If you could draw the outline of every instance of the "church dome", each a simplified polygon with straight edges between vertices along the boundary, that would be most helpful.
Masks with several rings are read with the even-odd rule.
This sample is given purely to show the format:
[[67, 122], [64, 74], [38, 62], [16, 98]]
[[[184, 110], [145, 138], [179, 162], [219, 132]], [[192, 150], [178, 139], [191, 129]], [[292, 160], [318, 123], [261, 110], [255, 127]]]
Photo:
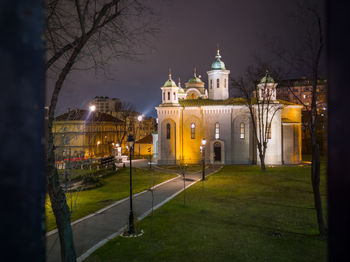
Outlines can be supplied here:
[[171, 71], [169, 68], [169, 79], [164, 83], [163, 87], [177, 87], [176, 83], [172, 80], [171, 75]]
[[203, 82], [198, 76], [197, 78], [196, 72], [196, 68], [194, 68], [194, 74], [192, 78], [191, 78], [186, 82], [191, 84], [194, 83], [203, 83]]
[[195, 76], [191, 78], [188, 80], [188, 83], [202, 83], [203, 82], [199, 77]]
[[261, 78], [260, 82], [261, 84], [270, 83], [275, 83], [274, 79], [269, 75], [268, 71], [267, 71], [265, 76], [262, 78]]
[[163, 86], [166, 87], [177, 87], [175, 82], [171, 79], [168, 79], [164, 84]]
[[212, 63], [211, 68], [213, 70], [226, 70], [226, 69], [225, 65], [223, 61], [220, 60], [221, 56], [219, 52], [219, 49], [217, 49], [217, 55], [214, 57], [216, 58], [214, 62]]

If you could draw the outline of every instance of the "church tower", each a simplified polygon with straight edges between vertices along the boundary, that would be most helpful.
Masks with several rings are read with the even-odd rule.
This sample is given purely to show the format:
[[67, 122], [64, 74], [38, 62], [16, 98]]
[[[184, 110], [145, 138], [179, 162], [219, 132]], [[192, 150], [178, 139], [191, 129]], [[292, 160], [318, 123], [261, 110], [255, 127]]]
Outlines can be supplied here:
[[215, 57], [215, 61], [212, 63], [210, 71], [207, 71], [208, 77], [208, 81], [209, 99], [218, 100], [224, 100], [229, 98], [229, 85], [228, 80], [230, 71], [226, 70], [224, 62], [221, 59], [220, 51], [221, 50], [217, 49], [217, 54]]
[[259, 101], [263, 100], [264, 99], [272, 102], [276, 101], [276, 90], [277, 82], [276, 84], [273, 78], [272, 78], [268, 72], [268, 70], [266, 70], [266, 75], [262, 78], [257, 86], [258, 92], [258, 97]]
[[178, 93], [179, 89], [174, 81], [172, 80], [171, 75], [171, 71], [169, 68], [169, 78], [164, 84], [161, 88], [162, 92], [162, 104], [177, 104], [178, 106]]

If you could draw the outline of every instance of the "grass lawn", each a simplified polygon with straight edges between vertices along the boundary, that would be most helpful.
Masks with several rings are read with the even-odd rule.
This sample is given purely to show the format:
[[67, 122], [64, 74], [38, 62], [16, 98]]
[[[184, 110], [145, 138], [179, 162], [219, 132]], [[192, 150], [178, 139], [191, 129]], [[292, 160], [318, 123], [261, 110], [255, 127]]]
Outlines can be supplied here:
[[[86, 261], [92, 262], [109, 261], [266, 261], [270, 262], [281, 261], [327, 261], [326, 241], [321, 239], [318, 235], [316, 216], [313, 206], [313, 196], [310, 181], [310, 166], [304, 167], [279, 167], [269, 168], [265, 173], [261, 173], [259, 167], [249, 166], [226, 166], [219, 172], [209, 177], [203, 186], [201, 181], [186, 191], [186, 207], [183, 206], [183, 194], [179, 195], [156, 211], [153, 217], [149, 216], [136, 224], [136, 228], [143, 229], [145, 233], [140, 237], [133, 239], [118, 237], [110, 241], [91, 255]], [[325, 165], [323, 163], [321, 181], [324, 213], [326, 213]]]
[[[129, 168], [125, 168], [114, 172], [109, 171], [112, 175], [100, 179], [102, 186], [94, 189], [79, 192], [67, 193], [67, 202], [70, 207], [73, 206], [73, 211], [71, 217], [71, 222], [92, 213], [118, 200], [122, 199], [129, 196]], [[166, 180], [176, 176], [176, 175], [162, 172], [145, 170], [141, 169], [133, 168], [133, 193], [140, 192]], [[47, 196], [46, 207], [46, 226], [48, 232], [56, 227], [55, 219], [52, 211], [50, 202]]]

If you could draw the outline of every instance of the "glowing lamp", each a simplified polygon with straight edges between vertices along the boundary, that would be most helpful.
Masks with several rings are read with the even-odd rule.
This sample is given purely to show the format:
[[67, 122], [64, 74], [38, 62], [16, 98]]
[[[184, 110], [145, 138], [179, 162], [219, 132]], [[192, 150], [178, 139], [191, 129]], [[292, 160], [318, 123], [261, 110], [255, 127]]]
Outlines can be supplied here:
[[127, 141], [128, 145], [130, 149], [133, 148], [135, 141], [133, 135], [129, 135]]

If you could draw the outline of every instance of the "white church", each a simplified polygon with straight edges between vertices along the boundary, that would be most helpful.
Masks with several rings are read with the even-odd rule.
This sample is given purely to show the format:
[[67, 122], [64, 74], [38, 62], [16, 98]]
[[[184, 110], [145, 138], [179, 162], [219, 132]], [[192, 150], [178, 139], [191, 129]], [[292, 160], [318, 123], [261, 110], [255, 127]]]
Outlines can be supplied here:
[[[229, 78], [230, 70], [227, 70], [218, 49], [217, 53], [209, 71], [207, 71], [208, 77], [208, 89], [205, 84], [197, 75], [195, 70], [193, 77], [188, 80], [183, 89], [180, 82], [176, 85], [169, 71], [169, 78], [161, 88], [162, 103], [156, 108], [158, 116], [158, 132], [153, 137], [153, 152], [158, 164], [175, 164], [179, 161], [184, 161], [188, 163], [198, 163], [204, 158], [207, 163], [218, 164], [259, 164], [257, 144], [253, 131], [252, 123], [248, 108], [243, 98], [229, 98]], [[257, 87], [258, 95], [262, 96], [262, 91], [267, 89], [271, 96], [271, 102], [274, 107], [279, 107], [272, 120], [268, 135], [268, 143], [265, 160], [266, 165], [298, 164], [301, 160], [301, 106], [276, 99], [276, 84], [268, 72]], [[203, 138], [206, 142], [203, 155], [201, 149]]]

